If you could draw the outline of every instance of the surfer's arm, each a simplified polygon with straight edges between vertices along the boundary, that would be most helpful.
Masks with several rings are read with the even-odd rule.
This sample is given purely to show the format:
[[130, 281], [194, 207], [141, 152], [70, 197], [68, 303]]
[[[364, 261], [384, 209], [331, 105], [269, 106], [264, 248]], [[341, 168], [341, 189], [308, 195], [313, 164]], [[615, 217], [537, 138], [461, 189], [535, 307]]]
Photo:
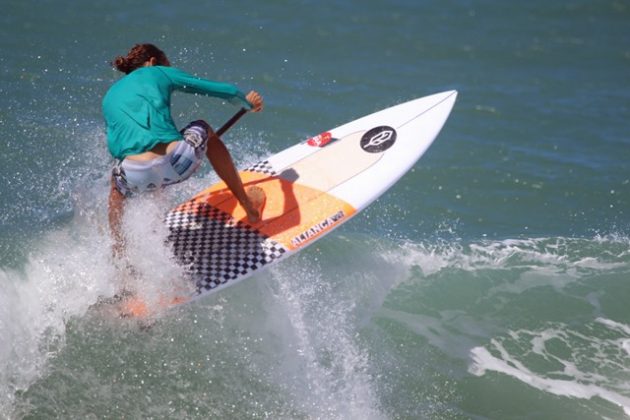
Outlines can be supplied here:
[[123, 194], [116, 188], [113, 179], [112, 180], [108, 204], [108, 216], [110, 229], [113, 241], [112, 251], [114, 258], [121, 257], [124, 251], [124, 237], [122, 233], [122, 219], [124, 210], [125, 198]]
[[235, 85], [228, 83], [213, 81], [197, 77], [173, 67], [160, 67], [172, 82], [176, 90], [185, 92], [205, 95], [219, 98], [227, 100], [238, 106], [243, 106], [250, 111], [253, 107], [253, 104], [249, 102], [245, 94], [238, 89]]

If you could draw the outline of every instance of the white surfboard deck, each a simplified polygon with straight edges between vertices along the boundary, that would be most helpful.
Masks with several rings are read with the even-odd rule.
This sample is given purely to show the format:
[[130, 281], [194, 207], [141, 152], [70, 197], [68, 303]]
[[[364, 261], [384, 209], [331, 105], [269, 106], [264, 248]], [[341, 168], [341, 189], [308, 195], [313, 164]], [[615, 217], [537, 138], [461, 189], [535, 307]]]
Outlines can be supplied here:
[[[190, 301], [213, 293], [235, 284], [268, 266], [298, 252], [343, 224], [379, 197], [407, 172], [425, 152], [437, 136], [449, 116], [457, 96], [457, 91], [446, 91], [400, 104], [358, 119], [330, 130], [331, 142], [322, 146], [314, 146], [305, 141], [284, 150], [240, 172], [245, 187], [256, 185], [265, 191], [267, 198], [260, 223], [248, 224], [244, 211], [223, 182], [215, 184], [169, 212], [164, 220], [170, 232], [168, 239], [179, 262], [185, 265], [195, 286], [193, 293], [167, 296], [161, 306], [170, 306]], [[131, 314], [141, 315], [147, 311], [142, 302], [131, 302]]]

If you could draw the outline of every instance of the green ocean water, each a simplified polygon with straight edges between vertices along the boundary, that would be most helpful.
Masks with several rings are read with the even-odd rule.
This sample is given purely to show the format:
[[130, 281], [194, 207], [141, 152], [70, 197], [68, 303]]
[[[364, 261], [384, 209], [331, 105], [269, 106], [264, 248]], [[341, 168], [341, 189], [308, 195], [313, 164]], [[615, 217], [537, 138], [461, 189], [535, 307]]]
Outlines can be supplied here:
[[[0, 197], [0, 419], [91, 418], [486, 419], [621, 419], [630, 417], [630, 43], [630, 3], [622, 1], [501, 2], [497, 1], [283, 2], [149, 2], [142, 0], [98, 3], [63, 1], [5, 2], [0, 23]], [[148, 325], [119, 319], [95, 303], [117, 292], [121, 281], [111, 259], [107, 229], [108, 155], [100, 106], [103, 94], [119, 76], [107, 63], [137, 42], [154, 42], [166, 51], [173, 64], [201, 76], [260, 91], [267, 101], [264, 113], [246, 116], [224, 137], [238, 164], [243, 167], [329, 128], [400, 102], [450, 89], [460, 92], [454, 110], [434, 145], [405, 177], [366, 211], [307, 250], [223, 292], [159, 316]], [[161, 246], [159, 222], [164, 211], [217, 179], [207, 164], [190, 182], [132, 202], [125, 222], [142, 286], [155, 291], [179, 273]], [[179, 125], [201, 117], [218, 127], [237, 110], [218, 100], [175, 94], [172, 111]]]

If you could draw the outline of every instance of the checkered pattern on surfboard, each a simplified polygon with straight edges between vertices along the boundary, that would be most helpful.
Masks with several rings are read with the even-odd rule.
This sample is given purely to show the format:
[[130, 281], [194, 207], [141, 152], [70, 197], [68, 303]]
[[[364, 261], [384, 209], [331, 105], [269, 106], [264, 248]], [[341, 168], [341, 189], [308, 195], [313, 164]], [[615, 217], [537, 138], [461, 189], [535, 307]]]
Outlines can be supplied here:
[[262, 267], [278, 258], [287, 251], [284, 247], [244, 223], [236, 221], [228, 214], [205, 203], [196, 203], [191, 201], [168, 213], [166, 217], [166, 224], [170, 231], [168, 239], [177, 258], [188, 267], [196, 283], [198, 293], [210, 290]]
[[258, 162], [245, 169], [245, 171], [262, 173], [268, 175], [272, 176], [276, 175], [276, 172], [271, 164], [268, 160], [264, 160], [259, 162]]

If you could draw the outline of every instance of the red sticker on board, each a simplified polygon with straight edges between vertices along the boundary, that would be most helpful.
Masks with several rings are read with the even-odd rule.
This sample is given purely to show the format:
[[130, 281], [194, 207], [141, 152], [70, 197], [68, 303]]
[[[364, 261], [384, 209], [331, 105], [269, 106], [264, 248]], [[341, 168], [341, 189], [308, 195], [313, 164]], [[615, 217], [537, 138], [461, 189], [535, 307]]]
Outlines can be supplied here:
[[314, 147], [322, 147], [329, 143], [332, 139], [332, 136], [330, 132], [325, 132], [316, 136], [309, 139], [308, 138], [307, 144]]

